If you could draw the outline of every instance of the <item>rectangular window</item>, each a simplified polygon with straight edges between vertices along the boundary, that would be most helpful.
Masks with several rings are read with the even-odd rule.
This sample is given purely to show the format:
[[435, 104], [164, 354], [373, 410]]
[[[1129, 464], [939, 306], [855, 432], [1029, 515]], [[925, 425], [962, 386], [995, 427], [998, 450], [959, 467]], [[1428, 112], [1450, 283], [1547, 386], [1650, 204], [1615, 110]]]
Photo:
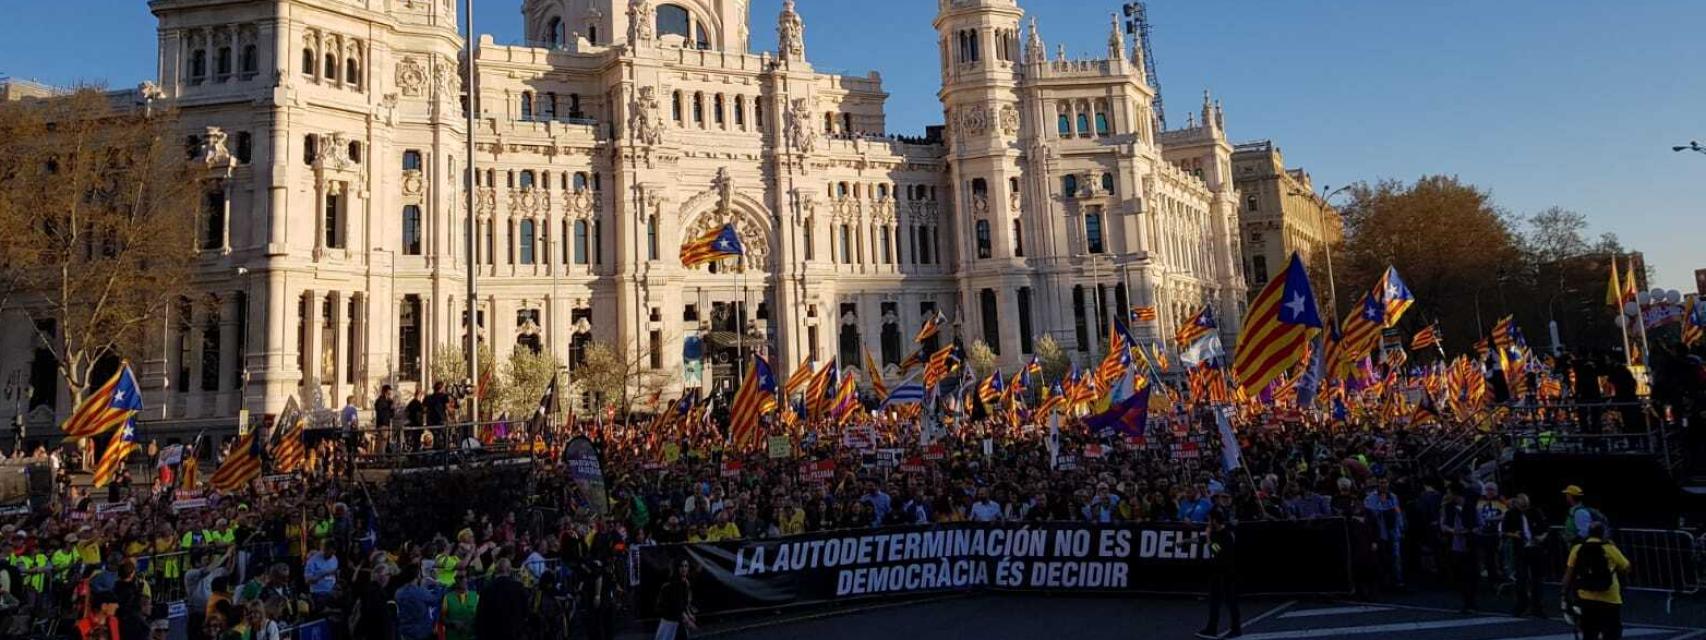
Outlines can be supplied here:
[[658, 223], [656, 215], [648, 217], [646, 230], [647, 232], [647, 254], [649, 260], [657, 260], [659, 257], [659, 252]]
[[802, 242], [804, 250], [804, 260], [809, 261], [814, 260], [815, 249], [814, 248], [813, 225], [809, 222], [803, 227], [802, 234]]
[[1102, 224], [1102, 214], [1098, 211], [1085, 214], [1085, 228], [1087, 247], [1090, 254], [1101, 254], [1105, 251]]
[[883, 302], [880, 306], [884, 320], [881, 336], [881, 355], [883, 364], [898, 364], [902, 356], [902, 328], [898, 321], [898, 303], [892, 302]]
[[202, 334], [202, 347], [200, 388], [204, 391], [219, 391], [221, 355], [220, 349], [221, 335], [220, 319], [218, 314], [209, 312]]
[[236, 133], [236, 147], [235, 156], [239, 163], [246, 165], [250, 163], [252, 156], [252, 134], [247, 131], [241, 131]]
[[1014, 247], [1014, 255], [1017, 257], [1025, 257], [1025, 249], [1023, 239], [1022, 225], [1020, 220], [1013, 220], [1013, 230], [1012, 228]]
[[1027, 355], [1033, 353], [1033, 342], [1031, 308], [1031, 291], [1029, 287], [1020, 287], [1017, 291], [1017, 306], [1020, 347], [1022, 353]]
[[219, 187], [206, 192], [204, 203], [204, 236], [202, 240], [202, 248], [209, 250], [219, 249], [224, 245], [226, 229], [226, 200], [224, 190]]
[[916, 261], [920, 264], [932, 264], [931, 240], [928, 226], [919, 226], [917, 230], [918, 241], [915, 250]]
[[807, 326], [807, 333], [808, 349], [811, 360], [816, 361], [820, 360], [819, 341], [819, 328], [815, 325]]
[[891, 232], [889, 227], [883, 226], [880, 230], [880, 236], [882, 260], [884, 264], [893, 264], [893, 249], [891, 239]]
[[421, 214], [420, 207], [416, 205], [407, 205], [403, 207], [402, 224], [402, 250], [404, 255], [421, 255], [422, 251], [421, 238]]
[[191, 319], [192, 308], [187, 300], [182, 300], [177, 306], [177, 348], [178, 352], [176, 378], [173, 383], [178, 393], [189, 393], [190, 387], [192, 350], [191, 335], [192, 330]]
[[991, 257], [991, 242], [989, 224], [986, 220], [976, 220], [975, 230], [977, 257], [980, 259], [987, 259]]
[[852, 248], [851, 231], [849, 226], [844, 224], [840, 227], [841, 262], [844, 264], [852, 264]]
[[588, 257], [589, 249], [589, 230], [587, 222], [583, 220], [574, 222], [574, 235], [573, 242], [574, 252], [573, 259], [575, 265], [586, 265], [590, 262]]
[[345, 323], [346, 337], [344, 380], [345, 384], [354, 384], [361, 369], [359, 357], [366, 350], [361, 347], [361, 336], [358, 321], [359, 316], [357, 301], [352, 297], [346, 306], [347, 312]]
[[337, 249], [344, 248], [344, 238], [342, 232], [342, 195], [328, 194], [325, 199], [324, 224], [325, 237], [324, 241], [325, 247]]
[[1089, 334], [1085, 309], [1086, 297], [1083, 286], [1074, 286], [1072, 296], [1076, 345], [1078, 351], [1087, 353], [1090, 349], [1089, 342]]
[[405, 296], [399, 310], [398, 326], [399, 356], [399, 376], [401, 380], [417, 382], [421, 380], [422, 329], [422, 304], [420, 296], [412, 294]]
[[983, 330], [983, 340], [995, 354], [1000, 355], [1000, 328], [998, 306], [996, 295], [993, 289], [981, 289], [979, 295], [980, 312]]
[[536, 238], [535, 223], [531, 220], [525, 220], [520, 223], [520, 238], [518, 247], [521, 265], [531, 265], [535, 263], [535, 256]]
[[649, 368], [653, 370], [658, 370], [663, 368], [663, 347], [662, 332], [658, 330], [649, 331], [648, 348]]

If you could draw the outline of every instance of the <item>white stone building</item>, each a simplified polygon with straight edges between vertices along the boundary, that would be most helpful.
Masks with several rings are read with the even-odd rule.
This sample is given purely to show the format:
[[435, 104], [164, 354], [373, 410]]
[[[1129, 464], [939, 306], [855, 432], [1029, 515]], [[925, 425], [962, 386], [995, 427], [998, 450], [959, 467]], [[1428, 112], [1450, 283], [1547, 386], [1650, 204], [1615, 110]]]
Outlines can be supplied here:
[[[914, 139], [888, 134], [881, 77], [822, 74], [809, 64], [805, 21], [789, 1], [776, 22], [781, 52], [750, 52], [747, 0], [523, 0], [528, 47], [477, 42], [476, 237], [480, 334], [502, 354], [522, 342], [553, 350], [570, 362], [590, 339], [619, 345], [676, 384], [718, 384], [740, 333], [768, 349], [781, 377], [808, 357], [859, 366], [862, 344], [889, 369], [913, 350], [912, 334], [938, 309], [958, 324], [943, 333], [988, 341], [1008, 371], [1030, 357], [1035, 337], [1050, 333], [1081, 360], [1100, 357], [1106, 323], [1096, 315], [1157, 306], [1160, 322], [1133, 327], [1143, 337], [1167, 336], [1203, 303], [1214, 304], [1229, 337], [1239, 325], [1245, 297], [1228, 145], [1220, 106], [1206, 100], [1189, 128], [1159, 132], [1138, 46], [1111, 24], [1103, 58], [1050, 58], [1042, 35], [1014, 0], [940, 0], [937, 15], [945, 128]], [[202, 152], [210, 194], [200, 289], [210, 302], [159, 320], [158, 352], [136, 356], [152, 419], [232, 416], [240, 407], [275, 412], [302, 384], [318, 382], [327, 398], [368, 397], [388, 379], [409, 390], [426, 381], [435, 346], [460, 343], [465, 330], [465, 126], [455, 0], [151, 0], [159, 25], [159, 98], [182, 109], [187, 133], [224, 139]], [[744, 272], [682, 269], [676, 256], [681, 242], [723, 222], [734, 222], [748, 250]], [[33, 338], [7, 325], [0, 347], [9, 368], [30, 368]], [[704, 361], [686, 359], [696, 341]], [[53, 408], [70, 410], [62, 390]]]

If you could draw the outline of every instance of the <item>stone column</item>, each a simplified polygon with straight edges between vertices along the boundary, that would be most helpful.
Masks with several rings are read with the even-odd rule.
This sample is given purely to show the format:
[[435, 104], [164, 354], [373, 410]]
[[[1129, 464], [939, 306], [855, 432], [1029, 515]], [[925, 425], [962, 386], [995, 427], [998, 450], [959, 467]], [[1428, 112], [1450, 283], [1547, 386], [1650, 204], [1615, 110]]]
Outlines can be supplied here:
[[[220, 314], [219, 379], [215, 382], [221, 391], [236, 391], [238, 387], [236, 379], [241, 369], [242, 356], [239, 352], [238, 333], [240, 329], [237, 321], [240, 314], [238, 296], [232, 294], [222, 301]], [[238, 401], [234, 393], [220, 393], [218, 397], [217, 416], [234, 415]]]
[[[305, 306], [302, 322], [306, 333], [301, 346], [300, 361], [303, 365], [301, 386], [305, 387], [309, 384], [320, 384], [326, 373], [321, 371], [322, 344], [325, 338], [323, 330], [323, 306], [326, 294], [312, 290], [304, 290], [301, 299]], [[307, 388], [299, 390], [305, 393]]]

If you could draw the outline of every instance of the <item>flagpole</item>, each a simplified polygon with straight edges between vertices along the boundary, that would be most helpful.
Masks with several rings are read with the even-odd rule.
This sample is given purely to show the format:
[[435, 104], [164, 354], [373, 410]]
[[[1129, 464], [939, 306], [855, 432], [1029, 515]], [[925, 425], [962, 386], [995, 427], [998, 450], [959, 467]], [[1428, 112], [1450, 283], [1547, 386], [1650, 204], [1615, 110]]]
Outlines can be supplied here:
[[[464, 10], [467, 32], [465, 38], [466, 66], [465, 93], [467, 175], [465, 180], [467, 252], [466, 313], [465, 325], [468, 335], [466, 344], [469, 381], [474, 385], [479, 385], [478, 348], [479, 319], [477, 315], [477, 203], [475, 163], [476, 155], [476, 135], [478, 98], [476, 94], [476, 39], [473, 6], [475, 0], [464, 0]], [[472, 422], [478, 422], [479, 396], [477, 387], [469, 396], [470, 418]]]

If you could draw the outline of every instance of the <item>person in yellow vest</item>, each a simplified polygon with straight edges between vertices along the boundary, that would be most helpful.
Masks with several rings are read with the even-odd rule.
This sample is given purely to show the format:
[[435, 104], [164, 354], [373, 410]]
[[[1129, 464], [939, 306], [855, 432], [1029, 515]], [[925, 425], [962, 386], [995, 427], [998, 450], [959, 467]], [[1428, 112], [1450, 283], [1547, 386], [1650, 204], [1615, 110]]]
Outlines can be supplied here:
[[474, 624], [479, 602], [479, 595], [468, 588], [468, 577], [466, 571], [459, 571], [454, 574], [452, 589], [445, 594], [441, 602], [440, 612], [441, 637], [445, 640], [472, 640], [475, 636]]
[[183, 554], [174, 553], [177, 541], [168, 528], [162, 526], [157, 531], [152, 540], [151, 551], [159, 559], [156, 565], [160, 575], [167, 580], [178, 581], [182, 576]]
[[56, 545], [50, 556], [50, 561], [53, 571], [53, 575], [55, 583], [64, 583], [70, 579], [70, 572], [81, 560], [74, 547], [78, 540], [77, 534], [68, 534], [62, 543]]
[[12, 552], [6, 559], [21, 574], [26, 593], [30, 597], [21, 599], [31, 602], [46, 588], [46, 576], [51, 570], [48, 555], [38, 550], [30, 549], [28, 537], [21, 531], [14, 535]]
[[456, 555], [449, 553], [446, 547], [441, 543], [434, 557], [434, 579], [442, 588], [449, 588], [455, 584], [457, 577], [460, 560]]

